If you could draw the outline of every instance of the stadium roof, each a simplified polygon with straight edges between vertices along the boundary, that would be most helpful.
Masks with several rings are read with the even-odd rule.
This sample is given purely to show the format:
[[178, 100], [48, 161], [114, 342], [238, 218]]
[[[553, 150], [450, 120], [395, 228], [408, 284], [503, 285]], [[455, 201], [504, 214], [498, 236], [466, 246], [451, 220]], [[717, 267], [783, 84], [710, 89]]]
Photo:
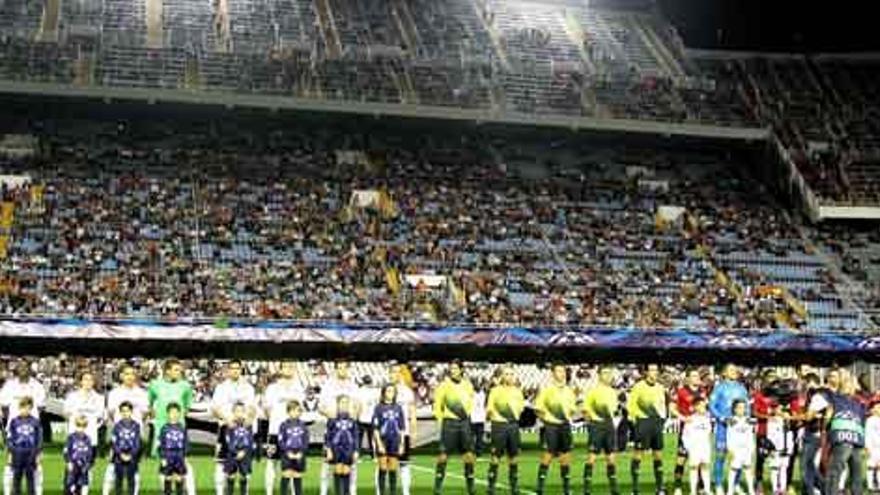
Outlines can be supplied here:
[[688, 47], [706, 49], [723, 49], [782, 52], [841, 52], [880, 51], [880, 40], [875, 33], [876, 16], [871, 15], [873, 3], [852, 1], [835, 3], [746, 0], [657, 0], [665, 15], [675, 24]]

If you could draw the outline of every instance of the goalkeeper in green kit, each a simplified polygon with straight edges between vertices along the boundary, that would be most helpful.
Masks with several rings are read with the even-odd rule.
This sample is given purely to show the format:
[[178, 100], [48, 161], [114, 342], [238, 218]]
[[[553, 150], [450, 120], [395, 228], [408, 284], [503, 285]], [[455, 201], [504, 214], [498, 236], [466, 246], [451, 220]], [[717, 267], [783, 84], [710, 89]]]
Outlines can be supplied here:
[[[149, 384], [148, 391], [149, 404], [153, 420], [152, 445], [152, 456], [157, 457], [159, 443], [158, 436], [167, 421], [167, 409], [170, 404], [177, 404], [181, 410], [181, 416], [184, 420], [192, 404], [193, 398], [193, 388], [183, 377], [183, 365], [176, 359], [169, 359], [164, 364], [162, 377], [155, 379]], [[195, 476], [191, 465], [186, 463], [186, 490], [189, 495], [195, 495]]]

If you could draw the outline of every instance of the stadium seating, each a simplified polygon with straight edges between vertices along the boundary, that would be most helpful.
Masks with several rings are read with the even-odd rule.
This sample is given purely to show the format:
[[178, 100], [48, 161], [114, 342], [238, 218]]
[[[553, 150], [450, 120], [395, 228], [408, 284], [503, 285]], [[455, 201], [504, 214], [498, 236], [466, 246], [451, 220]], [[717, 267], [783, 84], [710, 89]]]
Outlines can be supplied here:
[[[58, 168], [45, 169], [23, 161], [6, 161], [0, 173], [29, 175], [43, 188], [37, 205], [29, 194], [8, 194], [16, 212], [9, 217], [2, 269], [4, 314], [55, 314], [165, 317], [186, 316], [268, 319], [419, 320], [498, 324], [849, 330], [865, 328], [866, 318], [841, 291], [827, 260], [812, 253], [791, 219], [723, 157], [712, 154], [581, 148], [576, 143], [556, 149], [536, 144], [498, 142], [494, 155], [468, 145], [424, 142], [395, 145], [399, 138], [386, 136], [385, 153], [354, 166], [341, 159], [333, 140], [308, 133], [279, 133], [269, 152], [248, 148], [256, 137], [239, 133], [243, 144], [227, 143], [223, 150], [209, 151], [196, 135], [157, 129], [138, 138], [136, 148], [121, 148], [112, 133], [93, 130], [101, 139], [86, 152], [72, 137], [55, 145]], [[384, 191], [386, 205], [362, 209], [351, 206], [357, 190]], [[657, 217], [659, 207], [683, 206], [686, 214], [668, 222]], [[423, 286], [423, 276], [443, 278], [440, 287]], [[558, 164], [552, 167], [535, 165], [528, 156]]]
[[0, 9], [0, 78], [66, 84], [240, 92], [391, 104], [414, 104], [481, 109], [499, 112], [629, 118], [757, 126], [753, 118], [743, 112], [729, 111], [721, 117], [711, 108], [731, 105], [730, 92], [721, 84], [690, 84], [685, 81], [705, 81], [698, 66], [687, 62], [674, 31], [661, 19], [647, 14], [594, 8], [584, 5], [489, 0], [429, 2], [419, 0], [373, 1], [325, 0], [231, 0], [212, 2], [185, 0], [117, 0], [62, 3], [57, 15], [57, 29], [41, 24], [51, 6], [9, 0]]

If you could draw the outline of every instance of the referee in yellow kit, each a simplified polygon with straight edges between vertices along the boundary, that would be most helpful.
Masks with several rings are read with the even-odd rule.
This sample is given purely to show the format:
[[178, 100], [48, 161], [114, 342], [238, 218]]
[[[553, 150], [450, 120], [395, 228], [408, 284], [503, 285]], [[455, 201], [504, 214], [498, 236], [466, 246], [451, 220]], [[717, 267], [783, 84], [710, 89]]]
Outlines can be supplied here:
[[525, 406], [524, 394], [518, 384], [512, 367], [504, 366], [501, 371], [500, 382], [490, 390], [487, 402], [487, 416], [491, 426], [491, 456], [488, 477], [488, 495], [494, 495], [497, 481], [501, 455], [507, 455], [510, 491], [511, 495], [518, 495], [518, 471], [517, 458], [519, 454], [521, 441], [519, 423], [520, 416]]
[[656, 493], [660, 495], [664, 493], [662, 457], [663, 452], [664, 424], [667, 417], [667, 395], [666, 390], [659, 382], [659, 365], [651, 364], [645, 368], [643, 378], [634, 385], [630, 392], [627, 404], [627, 410], [630, 420], [634, 423], [636, 448], [633, 453], [631, 463], [631, 470], [633, 489], [633, 494], [637, 495], [639, 490], [639, 473], [642, 456], [653, 453], [653, 465]]
[[535, 410], [538, 417], [543, 422], [543, 434], [541, 439], [544, 449], [540, 461], [536, 490], [538, 495], [543, 495], [550, 464], [555, 457], [559, 457], [560, 471], [563, 484], [563, 495], [570, 495], [570, 476], [571, 454], [573, 442], [571, 422], [576, 412], [576, 396], [574, 391], [568, 384], [567, 368], [561, 363], [554, 363], [551, 368], [552, 374], [551, 383], [542, 388], [535, 401]]
[[441, 495], [446, 472], [449, 453], [457, 453], [462, 455], [468, 495], [474, 495], [475, 491], [474, 468], [475, 464], [474, 441], [470, 423], [470, 417], [473, 410], [475, 392], [471, 383], [464, 375], [462, 363], [455, 359], [450, 365], [448, 375], [435, 391], [434, 405], [433, 409], [435, 417], [440, 424], [440, 452], [437, 461], [434, 488], [434, 495]]
[[615, 453], [617, 449], [617, 432], [614, 419], [619, 403], [617, 390], [612, 387], [614, 371], [610, 366], [602, 366], [599, 370], [599, 376], [598, 383], [586, 393], [584, 400], [584, 415], [587, 422], [589, 434], [589, 451], [584, 468], [583, 479], [583, 495], [589, 495], [591, 489], [593, 469], [597, 456], [602, 453], [606, 458], [606, 471], [612, 495], [619, 495], [616, 470]]

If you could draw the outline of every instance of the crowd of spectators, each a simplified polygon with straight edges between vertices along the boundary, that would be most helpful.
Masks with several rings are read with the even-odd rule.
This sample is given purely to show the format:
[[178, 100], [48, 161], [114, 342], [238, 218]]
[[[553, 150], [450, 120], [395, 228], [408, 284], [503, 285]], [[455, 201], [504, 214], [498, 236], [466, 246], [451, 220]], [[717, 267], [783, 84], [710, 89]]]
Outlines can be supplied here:
[[771, 127], [793, 163], [823, 204], [856, 205], [880, 205], [880, 192], [876, 185], [880, 172], [877, 137], [880, 133], [880, 102], [875, 95], [871, 82], [876, 78], [878, 67], [875, 62], [829, 59], [819, 56], [793, 56], [780, 58], [752, 58], [723, 61], [723, 73], [741, 87], [745, 104], [755, 118]]
[[[86, 145], [70, 137], [54, 136], [50, 159], [5, 161], [0, 173], [27, 175], [33, 182], [21, 190], [4, 190], [4, 198], [16, 204], [5, 259], [0, 260], [0, 303], [3, 315], [44, 314], [123, 317], [376, 320], [658, 327], [855, 329], [862, 316], [846, 309], [833, 276], [801, 239], [793, 223], [737, 162], [716, 153], [598, 148], [563, 142], [556, 147], [498, 137], [490, 153], [471, 136], [436, 137], [370, 136], [373, 149], [360, 164], [344, 163], [336, 151], [353, 148], [351, 139], [302, 130], [275, 134], [269, 147], [254, 134], [209, 143], [183, 131], [160, 137], [107, 135]], [[354, 191], [380, 191], [390, 203], [383, 208], [351, 206]], [[679, 207], [685, 213], [667, 222], [657, 220], [663, 206]], [[443, 284], [429, 286], [419, 275], [441, 277]], [[807, 305], [800, 312], [789, 302], [793, 298]], [[30, 190], [35, 184], [42, 188], [38, 200]]]

